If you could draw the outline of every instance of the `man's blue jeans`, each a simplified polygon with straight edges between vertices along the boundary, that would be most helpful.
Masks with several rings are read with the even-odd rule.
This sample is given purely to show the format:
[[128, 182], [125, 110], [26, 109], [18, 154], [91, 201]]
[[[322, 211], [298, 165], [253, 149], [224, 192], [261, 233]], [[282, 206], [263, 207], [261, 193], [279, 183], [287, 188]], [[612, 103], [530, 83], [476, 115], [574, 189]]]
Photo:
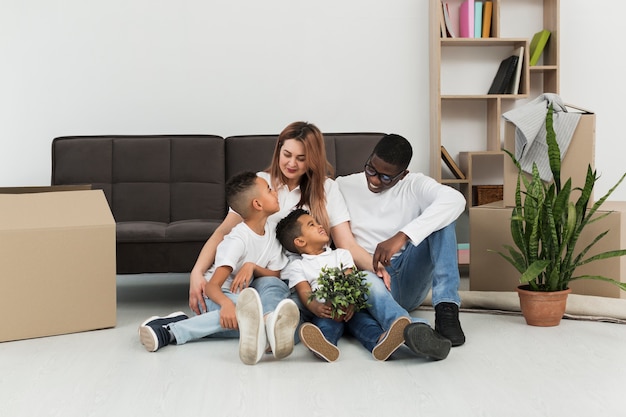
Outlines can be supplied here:
[[391, 260], [391, 265], [386, 268], [391, 277], [391, 293], [394, 299], [406, 310], [411, 311], [420, 306], [432, 288], [432, 305], [435, 306], [442, 302], [450, 302], [460, 306], [460, 297], [458, 292], [460, 281], [458, 266], [456, 233], [454, 222], [446, 227], [433, 233], [417, 246], [409, 243], [402, 254]]

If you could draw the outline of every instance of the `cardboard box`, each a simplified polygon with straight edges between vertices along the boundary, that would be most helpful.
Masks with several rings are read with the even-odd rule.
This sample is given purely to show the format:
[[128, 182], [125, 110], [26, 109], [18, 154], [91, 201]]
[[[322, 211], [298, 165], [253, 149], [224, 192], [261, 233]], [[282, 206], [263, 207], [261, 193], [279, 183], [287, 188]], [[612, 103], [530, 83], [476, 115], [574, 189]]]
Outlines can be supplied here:
[[[471, 207], [470, 213], [470, 290], [483, 291], [514, 291], [519, 284], [519, 272], [498, 254], [487, 250], [504, 251], [503, 244], [514, 246], [510, 233], [510, 220], [512, 208], [504, 206], [501, 201], [487, 205]], [[589, 224], [579, 238], [577, 248], [582, 248], [590, 243], [592, 239], [605, 230], [609, 230], [608, 234], [589, 251], [588, 256], [602, 252], [626, 248], [626, 202], [618, 202], [606, 201], [601, 208], [603, 213], [611, 212], [608, 216], [597, 222]], [[626, 283], [626, 256], [592, 262], [577, 269], [574, 275], [602, 275]], [[571, 283], [572, 293], [617, 298], [626, 298], [626, 292], [622, 291], [616, 286], [605, 282], [593, 280], [576, 280]]]
[[39, 188], [4, 188], [0, 193], [0, 314], [4, 319], [0, 328], [0, 342], [114, 327], [116, 322], [115, 222], [102, 190], [58, 191], [53, 187]]
[[[567, 151], [562, 161], [561, 174], [562, 179], [572, 178], [572, 188], [584, 186], [588, 164], [595, 170], [595, 114], [584, 110], [567, 108], [571, 111], [580, 111], [582, 114], [574, 133]], [[509, 156], [505, 155], [504, 162], [503, 197], [505, 206], [510, 207], [515, 206], [515, 194], [518, 174], [518, 170]], [[504, 137], [504, 149], [515, 155], [515, 125], [507, 120], [505, 124]], [[579, 192], [572, 192], [572, 198], [577, 199], [580, 194]], [[588, 206], [593, 205], [593, 192]], [[530, 179], [530, 174], [524, 174]]]

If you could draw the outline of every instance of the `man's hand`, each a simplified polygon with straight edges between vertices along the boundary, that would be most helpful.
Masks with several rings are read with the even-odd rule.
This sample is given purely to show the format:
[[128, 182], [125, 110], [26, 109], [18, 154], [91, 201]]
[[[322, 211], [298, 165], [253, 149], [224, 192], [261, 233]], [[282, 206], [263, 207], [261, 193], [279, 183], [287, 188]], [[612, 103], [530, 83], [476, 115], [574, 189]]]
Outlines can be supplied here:
[[392, 256], [399, 251], [405, 245], [409, 238], [402, 232], [398, 232], [392, 237], [378, 244], [373, 255], [373, 262], [372, 267], [374, 271], [378, 271], [378, 263], [381, 263], [385, 267], [390, 265]]

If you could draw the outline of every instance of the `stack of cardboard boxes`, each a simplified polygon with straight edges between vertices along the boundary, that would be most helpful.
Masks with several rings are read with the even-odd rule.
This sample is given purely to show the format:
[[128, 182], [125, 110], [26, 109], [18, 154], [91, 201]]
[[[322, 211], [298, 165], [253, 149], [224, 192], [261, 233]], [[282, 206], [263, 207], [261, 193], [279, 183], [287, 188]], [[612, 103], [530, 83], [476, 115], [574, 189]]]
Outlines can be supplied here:
[[[497, 253], [492, 251], [506, 251], [502, 245], [510, 245], [514, 247], [510, 231], [510, 220], [515, 199], [518, 170], [509, 157], [504, 156], [503, 201], [477, 206], [470, 208], [470, 291], [514, 291], [519, 284], [519, 272]], [[572, 177], [572, 187], [583, 187], [588, 164], [594, 169], [595, 139], [595, 113], [583, 112], [566, 154], [562, 162], [561, 178], [566, 179]], [[586, 246], [599, 234], [607, 230], [610, 232], [591, 249], [588, 256], [601, 252], [626, 248], [626, 202], [607, 201], [601, 207], [597, 216], [610, 212], [607, 217], [597, 222], [589, 224], [579, 239], [578, 250]], [[617, 257], [593, 262], [578, 268], [575, 275], [603, 275], [626, 283], [626, 257]], [[571, 282], [572, 293], [619, 298], [626, 298], [626, 294], [617, 287], [609, 283], [593, 280], [578, 280]], [[506, 121], [504, 148], [513, 153], [515, 145], [515, 126]]]

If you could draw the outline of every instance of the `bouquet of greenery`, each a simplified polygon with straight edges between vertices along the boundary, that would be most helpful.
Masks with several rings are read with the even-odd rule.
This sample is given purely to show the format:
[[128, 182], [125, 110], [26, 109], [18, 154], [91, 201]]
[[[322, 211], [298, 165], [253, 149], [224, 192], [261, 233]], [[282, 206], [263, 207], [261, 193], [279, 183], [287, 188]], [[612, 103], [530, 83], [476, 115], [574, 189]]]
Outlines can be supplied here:
[[367, 299], [369, 294], [369, 283], [364, 282], [365, 273], [356, 269], [348, 268], [344, 270], [343, 265], [339, 267], [326, 267], [322, 268], [318, 281], [319, 287], [310, 294], [309, 301], [316, 299], [324, 302], [332, 307], [332, 319], [338, 319], [345, 315], [348, 308], [352, 305], [355, 312], [364, 309], [368, 307]]

